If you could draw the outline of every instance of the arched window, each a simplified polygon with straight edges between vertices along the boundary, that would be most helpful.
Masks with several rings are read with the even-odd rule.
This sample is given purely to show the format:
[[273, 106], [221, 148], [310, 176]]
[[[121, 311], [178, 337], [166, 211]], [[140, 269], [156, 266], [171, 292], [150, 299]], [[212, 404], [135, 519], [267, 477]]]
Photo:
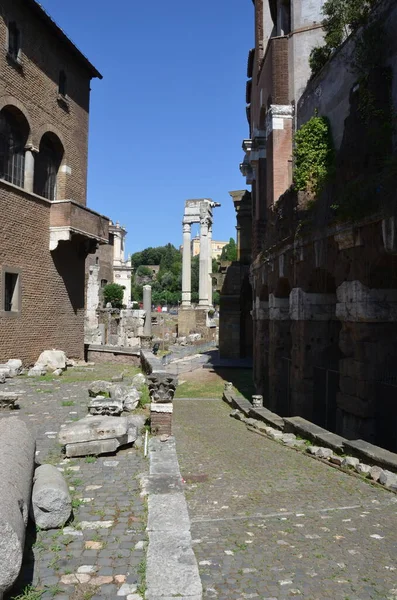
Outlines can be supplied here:
[[25, 151], [25, 146], [27, 141], [29, 130], [28, 124], [20, 111], [11, 107], [6, 107], [0, 113], [0, 178], [20, 187], [24, 187]]
[[35, 163], [34, 192], [39, 195], [51, 200], [55, 200], [57, 193], [57, 179], [58, 173], [62, 160], [64, 151], [61, 143], [57, 137], [51, 133], [47, 133], [42, 137], [38, 154]]

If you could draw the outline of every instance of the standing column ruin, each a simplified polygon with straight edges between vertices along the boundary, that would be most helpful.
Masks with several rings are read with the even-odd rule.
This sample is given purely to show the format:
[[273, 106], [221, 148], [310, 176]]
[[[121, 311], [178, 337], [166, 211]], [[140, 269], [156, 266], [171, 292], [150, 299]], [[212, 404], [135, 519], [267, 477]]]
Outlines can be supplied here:
[[149, 285], [145, 285], [143, 288], [143, 309], [146, 313], [144, 327], [144, 337], [151, 337], [152, 333], [151, 310], [152, 312], [152, 287]]
[[210, 220], [206, 210], [201, 209], [200, 226], [200, 248], [199, 271], [199, 308], [209, 308], [208, 287], [208, 273], [209, 269], [208, 265], [209, 259], [209, 230]]
[[191, 224], [189, 223], [183, 222], [183, 249], [182, 272], [182, 308], [191, 308]]
[[213, 303], [212, 280], [212, 221], [208, 228], [208, 251], [209, 249], [208, 258], [208, 296], [209, 306], [212, 307]]

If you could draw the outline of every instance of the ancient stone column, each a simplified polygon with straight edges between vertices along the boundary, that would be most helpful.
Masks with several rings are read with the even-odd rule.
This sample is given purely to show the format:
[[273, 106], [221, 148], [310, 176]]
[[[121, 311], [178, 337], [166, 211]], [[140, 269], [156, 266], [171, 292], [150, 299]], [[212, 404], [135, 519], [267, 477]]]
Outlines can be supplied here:
[[209, 307], [208, 288], [208, 274], [209, 248], [208, 243], [209, 239], [208, 232], [210, 220], [208, 216], [201, 217], [200, 226], [200, 248], [199, 271], [199, 307]]
[[191, 308], [191, 223], [183, 223], [183, 251], [182, 274], [182, 308]]
[[143, 309], [146, 313], [145, 321], [144, 326], [144, 336], [149, 338], [152, 334], [151, 312], [152, 310], [152, 289], [150, 285], [144, 285], [143, 288]]
[[25, 157], [24, 180], [24, 189], [28, 192], [33, 192], [34, 186], [34, 151], [32, 146], [30, 146], [25, 149]]
[[19, 573], [21, 567], [24, 549], [25, 537], [31, 494], [34, 467], [35, 443], [25, 423], [16, 417], [11, 417], [0, 421], [0, 541], [0, 598], [14, 583]]
[[209, 250], [208, 261], [208, 296], [209, 304], [211, 307], [213, 303], [212, 282], [212, 223], [210, 223], [208, 229], [208, 246]]

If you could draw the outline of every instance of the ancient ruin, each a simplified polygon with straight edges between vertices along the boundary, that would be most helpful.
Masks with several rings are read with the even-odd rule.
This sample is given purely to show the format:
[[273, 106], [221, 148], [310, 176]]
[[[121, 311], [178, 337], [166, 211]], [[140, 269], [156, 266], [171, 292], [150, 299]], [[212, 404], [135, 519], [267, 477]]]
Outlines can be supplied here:
[[[178, 316], [178, 330], [180, 336], [198, 332], [207, 338], [208, 332], [208, 311], [212, 306], [212, 253], [211, 249], [213, 218], [213, 208], [221, 205], [209, 199], [198, 199], [196, 200], [186, 200], [183, 221], [183, 240], [182, 289], [182, 300], [181, 309]], [[196, 308], [192, 308], [191, 295], [191, 226], [196, 223], [200, 223], [200, 257], [199, 286], [199, 301]]]

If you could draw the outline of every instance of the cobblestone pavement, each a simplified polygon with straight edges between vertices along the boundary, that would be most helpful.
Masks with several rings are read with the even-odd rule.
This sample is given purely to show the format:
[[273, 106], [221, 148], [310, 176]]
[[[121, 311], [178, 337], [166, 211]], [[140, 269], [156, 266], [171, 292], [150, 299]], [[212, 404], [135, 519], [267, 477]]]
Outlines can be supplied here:
[[381, 599], [397, 600], [397, 496], [359, 478], [344, 473], [293, 449], [249, 431], [242, 423], [229, 417], [230, 408], [219, 400], [174, 400], [174, 429], [181, 472], [186, 481], [186, 493], [192, 525], [193, 546], [199, 565], [205, 597], [223, 600], [247, 599], [270, 600], [300, 597], [310, 600], [358, 600]]
[[[92, 600], [130, 595], [129, 600], [136, 600], [143, 597], [146, 553], [146, 504], [140, 496], [139, 475], [148, 472], [148, 463], [140, 449], [130, 448], [111, 456], [63, 459], [56, 437], [63, 424], [87, 415], [89, 380], [108, 379], [124, 370], [122, 365], [99, 365], [94, 368], [76, 368], [68, 370], [64, 376], [56, 379], [19, 377], [2, 386], [2, 391], [23, 391], [20, 410], [1, 414], [1, 418], [16, 414], [28, 424], [37, 442], [37, 460], [42, 463], [50, 462], [62, 470], [68, 481], [73, 499], [74, 519], [64, 530], [35, 531], [31, 524], [28, 529], [25, 558], [20, 578], [8, 598], [16, 597], [24, 591], [26, 600], [34, 600], [55, 598], [59, 600]], [[37, 594], [26, 595], [26, 587], [30, 583]], [[131, 376], [137, 369], [127, 368]]]

